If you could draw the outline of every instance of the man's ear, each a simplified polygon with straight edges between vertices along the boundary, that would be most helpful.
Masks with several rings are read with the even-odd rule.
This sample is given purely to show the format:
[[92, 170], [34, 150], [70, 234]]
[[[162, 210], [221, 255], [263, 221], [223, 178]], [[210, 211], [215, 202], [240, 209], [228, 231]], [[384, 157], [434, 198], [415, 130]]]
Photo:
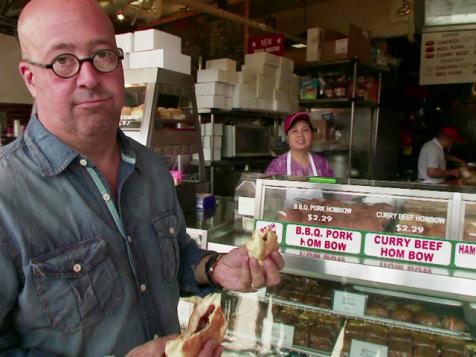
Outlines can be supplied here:
[[20, 61], [19, 66], [19, 71], [28, 89], [33, 97], [34, 98], [36, 98], [36, 89], [33, 72], [31, 70], [29, 64], [23, 61]]

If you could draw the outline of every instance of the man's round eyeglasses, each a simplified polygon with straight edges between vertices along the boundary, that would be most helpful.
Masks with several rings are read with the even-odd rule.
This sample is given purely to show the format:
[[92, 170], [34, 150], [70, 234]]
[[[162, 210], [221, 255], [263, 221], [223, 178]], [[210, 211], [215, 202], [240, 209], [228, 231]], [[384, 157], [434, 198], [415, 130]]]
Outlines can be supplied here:
[[79, 58], [73, 54], [67, 53], [56, 56], [50, 64], [43, 64], [24, 59], [24, 61], [32, 65], [52, 70], [58, 77], [65, 79], [71, 78], [78, 74], [84, 62], [89, 62], [97, 72], [108, 73], [113, 71], [118, 67], [120, 62], [124, 57], [123, 51], [119, 47], [118, 52], [108, 49], [102, 49], [97, 51], [90, 56], [82, 59]]

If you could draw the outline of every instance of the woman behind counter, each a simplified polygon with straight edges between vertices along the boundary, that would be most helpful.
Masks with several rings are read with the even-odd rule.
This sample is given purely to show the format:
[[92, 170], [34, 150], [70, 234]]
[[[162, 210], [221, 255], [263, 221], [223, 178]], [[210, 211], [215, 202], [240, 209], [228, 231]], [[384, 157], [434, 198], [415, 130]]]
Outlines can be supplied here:
[[326, 159], [316, 153], [311, 152], [313, 133], [313, 129], [309, 114], [305, 112], [298, 112], [288, 116], [285, 121], [284, 126], [284, 131], [286, 135], [290, 151], [279, 156], [270, 163], [265, 172], [266, 174], [271, 175], [306, 176], [318, 176], [333, 177], [334, 174]]

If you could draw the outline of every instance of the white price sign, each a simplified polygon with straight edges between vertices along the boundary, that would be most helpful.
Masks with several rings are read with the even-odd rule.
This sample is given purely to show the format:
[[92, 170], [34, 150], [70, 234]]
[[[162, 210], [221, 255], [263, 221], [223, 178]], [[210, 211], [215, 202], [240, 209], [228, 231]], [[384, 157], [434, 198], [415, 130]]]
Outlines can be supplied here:
[[360, 254], [362, 235], [360, 232], [345, 230], [319, 227], [288, 224], [286, 228], [286, 244], [292, 246], [339, 252], [353, 254]]
[[434, 32], [422, 33], [420, 76], [420, 85], [440, 84], [463, 83], [476, 82], [476, 30], [466, 30], [464, 31]]
[[450, 242], [445, 241], [420, 238], [368, 233], [365, 238], [365, 247], [364, 249], [365, 255], [381, 258], [386, 258], [437, 265], [449, 265], [451, 261], [452, 248]]
[[454, 262], [457, 267], [464, 268], [476, 269], [476, 244], [462, 243], [457, 243], [455, 249], [455, 257]]
[[272, 345], [279, 346], [290, 347], [293, 345], [294, 327], [280, 323], [274, 323], [272, 320], [266, 319], [263, 320], [262, 337], [262, 341], [267, 344], [270, 340]]

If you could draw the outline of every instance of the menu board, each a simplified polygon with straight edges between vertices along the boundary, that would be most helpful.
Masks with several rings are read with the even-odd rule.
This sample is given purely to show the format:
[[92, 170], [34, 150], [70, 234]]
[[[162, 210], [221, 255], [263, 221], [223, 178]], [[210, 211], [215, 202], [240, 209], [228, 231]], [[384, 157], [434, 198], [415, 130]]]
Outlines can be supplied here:
[[476, 81], [476, 30], [466, 30], [464, 31], [432, 32], [422, 34], [420, 73], [420, 85], [444, 84], [461, 83], [470, 83]]

